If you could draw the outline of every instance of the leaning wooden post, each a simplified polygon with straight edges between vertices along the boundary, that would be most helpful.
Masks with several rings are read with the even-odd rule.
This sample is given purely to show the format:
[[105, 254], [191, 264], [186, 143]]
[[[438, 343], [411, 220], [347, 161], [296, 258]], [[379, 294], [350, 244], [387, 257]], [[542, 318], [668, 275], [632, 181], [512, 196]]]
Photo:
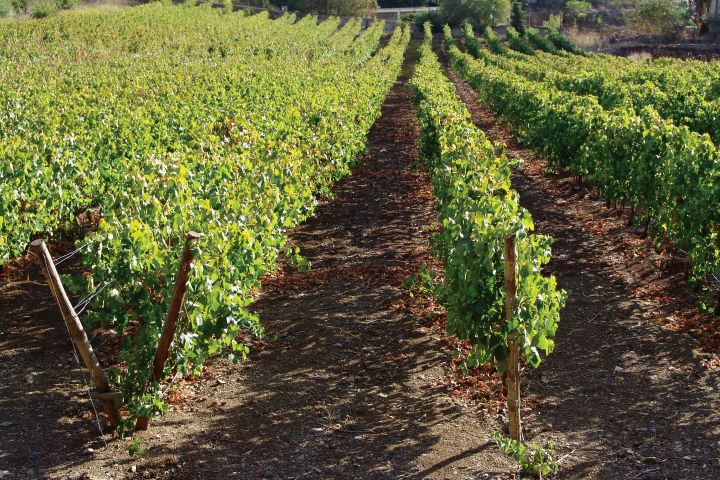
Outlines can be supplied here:
[[73, 342], [90, 374], [96, 392], [91, 392], [91, 396], [101, 401], [105, 412], [108, 416], [111, 426], [116, 427], [120, 422], [121, 418], [115, 400], [117, 394], [111, 391], [106, 375], [101, 367], [80, 320], [74, 308], [70, 302], [46, 245], [43, 240], [36, 240], [30, 243], [30, 250], [38, 256], [45, 277], [60, 309], [62, 316], [69, 331]]
[[164, 367], [175, 332], [178, 319], [186, 291], [188, 276], [192, 260], [191, 242], [200, 238], [201, 234], [192, 231], [187, 234], [175, 286], [163, 330], [158, 346], [154, 363], [153, 377], [156, 382], [161, 380]]
[[[156, 352], [153, 367], [153, 380], [157, 382], [161, 380], [163, 375], [164, 367], [168, 357], [170, 347], [174, 338], [177, 324], [186, 291], [188, 277], [192, 259], [191, 243], [195, 240], [199, 239], [202, 235], [196, 232], [191, 231], [186, 236], [185, 242], [173, 293], [166, 318]], [[146, 430], [149, 423], [149, 417], [139, 417], [136, 423], [136, 430]]]
[[[520, 356], [519, 333], [512, 333], [508, 340], [508, 355], [506, 371], [507, 397], [509, 428], [511, 438], [517, 441], [522, 440], [520, 413], [520, 383], [519, 372]], [[504, 277], [506, 294], [505, 311], [505, 319], [508, 324], [512, 322], [515, 305], [517, 288], [516, 283], [516, 247], [515, 234], [505, 237], [504, 246]]]

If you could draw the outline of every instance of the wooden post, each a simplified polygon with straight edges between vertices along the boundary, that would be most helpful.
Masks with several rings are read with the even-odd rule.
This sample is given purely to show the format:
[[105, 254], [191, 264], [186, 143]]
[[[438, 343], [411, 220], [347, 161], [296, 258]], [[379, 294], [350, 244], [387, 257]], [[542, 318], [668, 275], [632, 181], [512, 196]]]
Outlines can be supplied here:
[[164, 367], [175, 332], [176, 327], [186, 290], [189, 270], [192, 260], [191, 242], [200, 238], [201, 234], [191, 231], [186, 236], [183, 252], [173, 294], [160, 340], [158, 346], [154, 363], [153, 376], [155, 381], [161, 380]]
[[631, 226], [634, 224], [635, 212], [635, 205], [633, 204], [631, 204], [630, 215], [627, 226]]
[[[199, 239], [203, 235], [191, 231], [186, 236], [185, 242], [177, 276], [174, 290], [161, 336], [159, 341], [153, 366], [153, 381], [161, 381], [164, 368], [175, 333], [176, 328], [186, 289], [189, 271], [192, 261], [192, 256], [191, 243], [195, 240]], [[149, 417], [139, 417], [136, 423], [136, 430], [146, 430], [149, 423]]]
[[111, 391], [106, 375], [101, 367], [79, 318], [68, 298], [47, 247], [43, 240], [36, 240], [30, 243], [30, 250], [38, 256], [45, 277], [59, 307], [63, 318], [71, 336], [72, 340], [91, 376], [93, 385], [96, 391], [94, 397], [102, 402], [105, 412], [109, 418], [110, 423], [114, 428], [118, 425], [121, 419], [115, 400], [116, 394]]
[[[520, 407], [520, 380], [519, 376], [520, 354], [519, 335], [515, 333], [510, 335], [508, 343], [508, 355], [506, 371], [507, 397], [508, 414], [510, 437], [517, 441], [521, 441], [522, 437], [521, 430]], [[505, 313], [505, 319], [508, 324], [512, 322], [516, 298], [517, 287], [516, 282], [516, 249], [515, 234], [505, 237], [504, 248], [504, 277], [506, 294]]]

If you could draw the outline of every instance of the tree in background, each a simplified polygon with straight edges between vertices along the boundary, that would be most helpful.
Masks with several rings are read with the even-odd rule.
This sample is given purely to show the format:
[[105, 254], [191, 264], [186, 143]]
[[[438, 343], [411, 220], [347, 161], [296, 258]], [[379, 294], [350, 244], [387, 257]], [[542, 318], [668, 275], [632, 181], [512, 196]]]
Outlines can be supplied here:
[[376, 0], [285, 0], [287, 1], [276, 2], [288, 6], [290, 10], [306, 13], [335, 15], [340, 16], [368, 16], [374, 12], [378, 7]]
[[429, 0], [378, 0], [378, 4], [380, 8], [393, 8], [412, 7], [416, 7], [432, 5], [436, 5], [436, 3]]
[[709, 19], [710, 15], [711, 0], [689, 0], [689, 6], [690, 14], [700, 34], [704, 33], [707, 27], [707, 23]]
[[676, 31], [689, 23], [689, 12], [687, 3], [678, 3], [673, 0], [634, 0], [632, 7], [626, 17], [626, 22], [631, 25], [640, 33], [655, 34], [669, 33]]
[[468, 22], [472, 24], [476, 31], [481, 31], [487, 26], [492, 26], [509, 22], [511, 6], [510, 4], [511, 0], [443, 0], [440, 4], [440, 8], [437, 14], [437, 20], [433, 23], [447, 23], [453, 26], [458, 26]]
[[526, 32], [526, 22], [525, 13], [522, 4], [517, 0], [512, 1], [512, 9], [511, 13], [510, 24], [517, 32], [521, 36], [525, 36]]
[[0, 18], [10, 17], [13, 16], [14, 12], [13, 6], [10, 1], [11, 0], [0, 0]]
[[28, 13], [28, 0], [11, 0], [11, 4], [15, 12], [19, 12]]
[[565, 5], [565, 10], [566, 18], [573, 23], [575, 27], [577, 24], [578, 20], [582, 20], [586, 18], [592, 6], [589, 2], [582, 0], [568, 0]]

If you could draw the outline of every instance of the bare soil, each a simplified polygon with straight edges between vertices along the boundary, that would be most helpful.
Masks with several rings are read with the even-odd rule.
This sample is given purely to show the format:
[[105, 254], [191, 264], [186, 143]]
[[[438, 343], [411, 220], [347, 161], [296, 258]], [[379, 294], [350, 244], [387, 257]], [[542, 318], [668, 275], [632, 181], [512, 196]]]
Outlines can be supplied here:
[[720, 479], [720, 377], [717, 369], [719, 325], [716, 318], [701, 316], [694, 307], [695, 294], [685, 281], [680, 268], [666, 256], [656, 253], [649, 240], [641, 240], [641, 228], [627, 227], [628, 218], [609, 208], [595, 192], [578, 186], [573, 176], [562, 172], [547, 173], [547, 164], [542, 158], [522, 146], [509, 129], [499, 123], [492, 112], [478, 104], [475, 92], [450, 68], [447, 72], [471, 112], [476, 125], [492, 140], [506, 145], [506, 154], [525, 163], [513, 176], [513, 187], [520, 193], [522, 204], [532, 212], [537, 232], [554, 236], [553, 259], [548, 269], [570, 296], [566, 309], [562, 312], [556, 350], [539, 369], [526, 375], [526, 389], [538, 402], [526, 425], [526, 436], [532, 441], [557, 443], [562, 454], [560, 479]]

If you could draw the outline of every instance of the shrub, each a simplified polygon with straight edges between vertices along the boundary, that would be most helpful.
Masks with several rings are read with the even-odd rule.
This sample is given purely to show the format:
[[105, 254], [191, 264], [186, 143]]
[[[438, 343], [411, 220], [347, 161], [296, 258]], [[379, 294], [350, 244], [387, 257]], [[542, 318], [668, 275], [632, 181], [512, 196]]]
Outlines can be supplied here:
[[438, 13], [441, 17], [441, 23], [446, 23], [452, 26], [460, 26], [467, 22], [471, 23], [475, 28], [481, 30], [487, 26], [506, 23], [510, 17], [510, 0], [442, 0]]
[[544, 26], [553, 28], [558, 29], [562, 26], [563, 22], [563, 13], [562, 12], [555, 14], [550, 14], [548, 19], [543, 24]]
[[554, 44], [556, 48], [572, 53], [579, 54], [584, 54], [585, 52], [579, 48], [574, 45], [569, 39], [559, 33], [557, 29], [550, 27], [548, 27], [547, 32], [547, 38]]
[[422, 25], [428, 22], [432, 25], [442, 25], [447, 23], [443, 18], [439, 10], [427, 10], [425, 11], [420, 11], [407, 14], [403, 15], [402, 17], [405, 21]]
[[329, 7], [329, 13], [341, 16], [349, 15], [356, 16], [368, 16], [373, 13], [378, 7], [376, 0], [326, 0]]
[[499, 54], [503, 54], [507, 52], [507, 49], [494, 32], [491, 27], [487, 26], [484, 31], [484, 37], [488, 45], [490, 50], [494, 53]]
[[507, 33], [507, 40], [509, 47], [513, 50], [526, 54], [531, 55], [535, 53], [533, 49], [525, 38], [519, 35], [519, 34], [512, 26], [508, 26]]
[[76, 7], [78, 3], [78, 0], [55, 0], [55, 4], [57, 9], [71, 9]]
[[672, 0], [638, 0], [625, 18], [628, 24], [632, 25], [638, 32], [656, 34], [673, 32], [683, 26], [688, 24], [689, 19], [687, 7], [686, 5], [676, 3]]
[[533, 47], [539, 50], [551, 53], [557, 53], [558, 51], [554, 44], [547, 38], [541, 34], [537, 29], [533, 28], [529, 28], [527, 32], [527, 36], [528, 40]]
[[341, 16], [366, 16], [373, 12], [378, 8], [376, 0], [288, 0], [290, 1], [276, 2], [286, 6], [291, 10], [307, 13], [327, 14]]
[[56, 3], [52, 0], [41, 0], [35, 7], [32, 13], [32, 17], [38, 19], [47, 17], [52, 15], [57, 12], [57, 8]]
[[573, 24], [577, 24], [577, 20], [582, 20], [586, 18], [592, 6], [590, 3], [583, 0], [568, 0], [565, 6], [565, 9], [567, 18], [573, 22]]
[[19, 12], [28, 13], [28, 0], [11, 0], [11, 4], [13, 9], [15, 12]]
[[14, 12], [13, 6], [9, 0], [0, 0], [0, 18], [4, 18], [12, 16]]
[[532, 476], [538, 478], [542, 478], [557, 471], [559, 467], [552, 457], [556, 451], [556, 447], [554, 443], [547, 444], [544, 448], [538, 444], [533, 444], [529, 447], [522, 443], [494, 432], [493, 436], [497, 444], [505, 455], [517, 461], [521, 468], [522, 474]]

